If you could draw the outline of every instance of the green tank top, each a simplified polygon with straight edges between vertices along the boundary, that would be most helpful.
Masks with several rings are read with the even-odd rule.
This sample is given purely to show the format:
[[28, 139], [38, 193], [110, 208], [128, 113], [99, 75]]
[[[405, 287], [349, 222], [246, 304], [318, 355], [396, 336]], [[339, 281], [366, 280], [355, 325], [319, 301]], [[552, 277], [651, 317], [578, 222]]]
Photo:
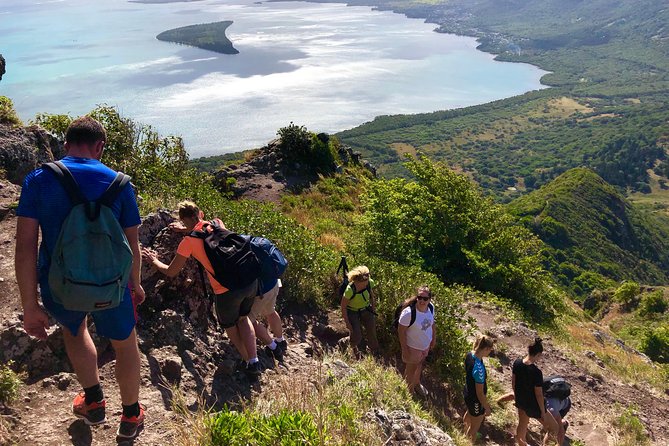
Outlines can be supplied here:
[[355, 293], [355, 285], [352, 283], [349, 284], [344, 293], [345, 298], [349, 299], [347, 306], [347, 308], [354, 311], [358, 311], [368, 307], [371, 305], [371, 300], [370, 291], [375, 285], [373, 279], [369, 279], [369, 283], [368, 287], [362, 290]]

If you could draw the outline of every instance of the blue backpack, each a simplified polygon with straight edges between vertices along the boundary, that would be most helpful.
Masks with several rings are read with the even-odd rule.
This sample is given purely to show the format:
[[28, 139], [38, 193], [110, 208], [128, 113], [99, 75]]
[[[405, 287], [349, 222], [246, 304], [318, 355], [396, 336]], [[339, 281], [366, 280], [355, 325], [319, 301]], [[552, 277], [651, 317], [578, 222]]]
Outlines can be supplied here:
[[54, 249], [52, 253], [48, 277], [49, 287], [54, 300], [69, 310], [87, 312], [109, 309], [118, 306], [123, 299], [129, 278], [133, 259], [132, 251], [120, 223], [113, 213], [111, 207], [121, 191], [131, 179], [126, 175], [120, 172], [98, 200], [90, 201], [86, 199], [68, 168], [60, 161], [43, 165], [43, 169], [52, 172], [66, 191], [72, 204], [72, 208], [64, 221]]
[[261, 266], [260, 280], [262, 284], [261, 289], [262, 294], [266, 293], [276, 286], [278, 280], [285, 271], [288, 264], [287, 260], [280, 250], [269, 240], [263, 237], [254, 237], [247, 235], [242, 236], [250, 241], [252, 250], [260, 262]]

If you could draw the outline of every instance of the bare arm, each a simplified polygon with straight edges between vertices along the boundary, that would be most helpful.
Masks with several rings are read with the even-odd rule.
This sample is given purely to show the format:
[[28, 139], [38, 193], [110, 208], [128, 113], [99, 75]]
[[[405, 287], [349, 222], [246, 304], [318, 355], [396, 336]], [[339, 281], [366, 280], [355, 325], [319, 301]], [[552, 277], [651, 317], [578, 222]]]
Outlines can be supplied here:
[[148, 261], [160, 272], [170, 277], [174, 277], [182, 270], [186, 263], [187, 258], [177, 253], [169, 265], [162, 262], [157, 258], [156, 254], [146, 249], [142, 249], [142, 254], [145, 258]]
[[131, 249], [133, 257], [132, 267], [130, 277], [130, 284], [135, 294], [138, 303], [142, 303], [146, 297], [141, 283], [141, 262], [142, 258], [138, 236], [138, 226], [132, 226], [134, 227], [125, 228], [124, 232]]
[[344, 296], [342, 296], [341, 303], [340, 303], [342, 314], [343, 319], [346, 325], [349, 330], [351, 329], [349, 319], [348, 321], [347, 306], [350, 300]]
[[402, 350], [405, 350], [407, 347], [407, 341], [406, 343], [407, 338], [407, 334], [408, 326], [405, 326], [399, 323], [398, 328], [398, 335]]
[[436, 343], [436, 327], [433, 323], [432, 328], [432, 339], [429, 348], [431, 350], [435, 347]]
[[22, 306], [24, 313], [24, 325], [26, 332], [30, 335], [43, 339], [47, 337], [46, 330], [49, 326], [48, 317], [39, 305], [37, 289], [37, 267], [39, 222], [35, 219], [24, 217], [18, 217], [17, 224], [15, 262], [15, 271], [20, 293]]
[[487, 400], [487, 398], [484, 392], [484, 384], [480, 383], [475, 383], [475, 389], [478, 401], [482, 404], [485, 409], [487, 415], [491, 414], [490, 413], [490, 406]]
[[534, 388], [535, 396], [537, 400], [541, 412], [542, 418], [543, 418], [545, 414], [545, 406], [543, 394], [543, 390], [541, 386], [535, 386]]
[[370, 303], [372, 312], [376, 313], [375, 312], [376, 310], [375, 293], [371, 288], [370, 291]]

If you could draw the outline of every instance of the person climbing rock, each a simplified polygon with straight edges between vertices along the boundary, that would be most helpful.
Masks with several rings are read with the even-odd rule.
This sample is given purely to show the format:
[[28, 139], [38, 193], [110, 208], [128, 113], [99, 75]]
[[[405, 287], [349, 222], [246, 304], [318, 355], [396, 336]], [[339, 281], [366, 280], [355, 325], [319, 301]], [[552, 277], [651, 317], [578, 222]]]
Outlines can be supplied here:
[[410, 391], [415, 392], [424, 397], [429, 394], [420, 381], [424, 363], [430, 350], [434, 348], [436, 341], [436, 330], [434, 326], [434, 307], [431, 302], [432, 293], [429, 287], [424, 285], [417, 289], [416, 295], [404, 301], [396, 311], [400, 310], [397, 320], [398, 333], [402, 354], [402, 359], [405, 364], [404, 376]]
[[[131, 290], [140, 304], [145, 299], [140, 279], [141, 263], [138, 229], [141, 221], [134, 193], [127, 176], [117, 173], [100, 162], [107, 137], [104, 127], [90, 116], [74, 120], [67, 129], [65, 137], [66, 157], [58, 162], [48, 164], [31, 172], [25, 179], [17, 211], [17, 223], [15, 268], [24, 314], [24, 326], [27, 333], [40, 339], [46, 339], [49, 323], [47, 315], [39, 304], [39, 296], [46, 311], [62, 326], [66, 352], [83, 390], [73, 400], [73, 413], [89, 426], [106, 422], [106, 400], [100, 383], [96, 349], [88, 329], [88, 316], [93, 319], [97, 334], [110, 339], [116, 355], [115, 372], [121, 395], [122, 413], [117, 435], [123, 438], [134, 438], [144, 423], [146, 409], [139, 403], [140, 363]], [[38, 259], [38, 237], [41, 230], [41, 242]]]
[[473, 347], [473, 351], [468, 352], [464, 362], [466, 374], [466, 384], [464, 392], [464, 398], [467, 408], [464, 418], [465, 428], [466, 435], [475, 443], [478, 431], [485, 417], [491, 415], [491, 409], [487, 397], [487, 375], [485, 366], [482, 359], [489, 356], [493, 349], [494, 345], [494, 340], [488, 336], [482, 335], [477, 338]]
[[[218, 218], [210, 222], [203, 220], [204, 216], [196, 204], [190, 201], [182, 201], [178, 206], [179, 223], [172, 224], [170, 229], [187, 234], [178, 246], [176, 254], [169, 265], [160, 261], [155, 253], [146, 248], [142, 249], [142, 256], [160, 272], [170, 277], [175, 277], [184, 267], [188, 258], [193, 257], [205, 270], [215, 294], [214, 305], [218, 322], [224, 330], [244, 361], [246, 374], [253, 379], [260, 375], [261, 368], [257, 355], [256, 338], [252, 323], [248, 317], [255, 299], [259, 291], [260, 264], [251, 250], [250, 243], [239, 235], [226, 230], [222, 222]], [[225, 246], [225, 250], [216, 250]]]

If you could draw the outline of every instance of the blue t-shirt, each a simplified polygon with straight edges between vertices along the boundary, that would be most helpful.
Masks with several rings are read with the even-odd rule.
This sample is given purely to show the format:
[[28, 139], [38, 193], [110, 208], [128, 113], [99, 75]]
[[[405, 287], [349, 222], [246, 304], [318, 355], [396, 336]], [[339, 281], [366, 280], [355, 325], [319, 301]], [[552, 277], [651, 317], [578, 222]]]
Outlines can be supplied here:
[[474, 360], [475, 360], [472, 372], [472, 376], [475, 383], [482, 384], [486, 383], [486, 372], [485, 367], [482, 360], [474, 355]]
[[[38, 267], [41, 276], [48, 272], [51, 256], [61, 230], [62, 225], [71, 210], [72, 204], [66, 192], [59, 181], [52, 172], [38, 168], [27, 175], [24, 181], [17, 211], [17, 216], [37, 219], [41, 228], [42, 240], [40, 247]], [[94, 200], [99, 198], [110, 185], [117, 173], [97, 160], [67, 156], [61, 160], [71, 172], [78, 184], [84, 196], [89, 200]], [[141, 221], [133, 189], [129, 183], [121, 192], [111, 208], [112, 212], [118, 219], [123, 229], [139, 225]]]

